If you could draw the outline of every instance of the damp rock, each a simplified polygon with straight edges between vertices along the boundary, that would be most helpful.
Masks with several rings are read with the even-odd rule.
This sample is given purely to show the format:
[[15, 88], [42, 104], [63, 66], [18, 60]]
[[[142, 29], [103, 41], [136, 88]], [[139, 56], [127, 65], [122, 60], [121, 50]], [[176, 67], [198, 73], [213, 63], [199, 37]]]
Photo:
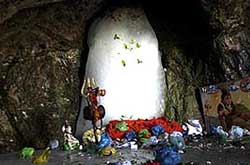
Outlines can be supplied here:
[[[95, 12], [102, 1], [97, 1], [89, 2], [87, 7], [84, 2], [75, 2], [68, 4], [62, 3], [53, 3], [62, 0], [49, 0], [44, 3], [39, 2], [35, 0], [30, 1], [26, 0], [22, 1], [17, 0], [10, 3], [4, 0], [1, 4], [0, 25], [0, 61], [2, 65], [0, 67], [0, 114], [0, 153], [4, 153], [13, 151], [17, 151], [27, 145], [40, 149], [45, 148], [50, 139], [58, 139], [62, 145], [63, 136], [60, 129], [66, 119], [72, 124], [75, 123], [79, 105], [79, 88], [80, 80], [79, 75], [80, 59], [82, 48], [82, 41], [81, 37], [84, 36], [84, 31], [82, 26], [92, 15]], [[53, 1], [52, 5], [45, 5]], [[13, 138], [13, 142], [8, 141]]]

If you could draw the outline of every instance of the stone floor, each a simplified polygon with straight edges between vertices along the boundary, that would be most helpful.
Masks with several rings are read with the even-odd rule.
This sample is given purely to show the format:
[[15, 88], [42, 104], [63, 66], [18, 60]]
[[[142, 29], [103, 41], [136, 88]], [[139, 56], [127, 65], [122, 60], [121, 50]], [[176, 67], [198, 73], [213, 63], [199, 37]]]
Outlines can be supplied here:
[[[250, 143], [242, 143], [238, 141], [226, 144], [227, 145], [219, 145], [215, 138], [210, 140], [200, 141], [191, 142], [186, 145], [186, 149], [182, 155], [183, 164], [192, 164], [207, 165], [211, 164], [216, 165], [250, 165]], [[102, 157], [96, 154], [91, 154], [80, 152], [70, 152], [72, 153], [61, 151], [52, 151], [52, 153], [48, 165], [97, 165], [108, 164], [108, 162], [116, 162], [120, 160], [130, 160], [134, 164], [141, 164], [146, 161], [154, 159], [154, 153], [152, 149], [140, 149], [136, 151], [132, 151], [129, 149], [123, 149], [119, 150], [115, 156]], [[11, 153], [9, 154], [0, 155], [0, 165], [32, 165], [31, 160], [19, 159], [16, 153]]]

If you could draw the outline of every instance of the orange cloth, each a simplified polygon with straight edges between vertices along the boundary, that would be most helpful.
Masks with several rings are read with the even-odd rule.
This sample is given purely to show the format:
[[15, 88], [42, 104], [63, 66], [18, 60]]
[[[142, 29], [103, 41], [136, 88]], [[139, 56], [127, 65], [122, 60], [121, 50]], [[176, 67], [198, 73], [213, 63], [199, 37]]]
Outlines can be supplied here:
[[159, 125], [163, 127], [167, 133], [171, 133], [174, 131], [182, 131], [182, 128], [180, 124], [175, 121], [170, 122], [168, 118], [164, 117], [161, 117], [157, 118], [150, 119], [126, 120], [122, 120], [128, 124], [126, 125], [130, 128], [125, 132], [123, 132], [116, 129], [115, 126], [118, 123], [122, 121], [118, 120], [114, 120], [110, 121], [106, 128], [108, 130], [106, 130], [109, 134], [112, 139], [120, 138], [120, 139], [124, 137], [125, 133], [132, 130], [136, 132], [137, 132], [143, 129], [146, 129], [150, 131], [153, 126]]

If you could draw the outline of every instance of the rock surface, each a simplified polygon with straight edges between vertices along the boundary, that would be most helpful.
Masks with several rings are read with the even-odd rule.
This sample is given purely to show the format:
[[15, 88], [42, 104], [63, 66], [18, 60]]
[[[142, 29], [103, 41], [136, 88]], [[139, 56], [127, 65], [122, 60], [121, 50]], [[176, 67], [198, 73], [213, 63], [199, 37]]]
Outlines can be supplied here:
[[211, 21], [210, 23], [213, 28], [217, 31], [214, 35], [214, 52], [216, 52], [217, 58], [220, 62], [220, 66], [224, 72], [224, 76], [226, 80], [234, 80], [249, 76], [250, 74], [250, 0], [228, 0], [224, 1], [219, 1], [215, 3], [211, 9], [210, 14]]
[[[77, 1], [73, 2], [69, 1], [67, 2], [57, 3], [35, 7], [30, 9], [26, 9], [19, 12], [11, 18], [5, 17], [1, 15], [1, 20], [6, 20], [0, 26], [0, 60], [1, 64], [0, 83], [1, 98], [0, 103], [0, 153], [16, 150], [23, 146], [32, 146], [38, 148], [44, 148], [50, 140], [56, 138], [62, 141], [61, 127], [66, 119], [74, 126], [79, 106], [79, 86], [80, 82], [79, 73], [83, 37], [87, 20], [97, 11], [100, 6], [100, 1]], [[20, 1], [20, 6], [12, 4], [9, 8], [13, 7], [20, 9], [36, 5], [40, 1]], [[8, 7], [5, 7], [7, 15], [11, 16], [12, 11], [7, 10]]]
[[[162, 62], [165, 69], [167, 90], [166, 91], [166, 98], [165, 102], [166, 106], [166, 115], [172, 119], [175, 119], [181, 122], [185, 121], [186, 119], [200, 117], [200, 113], [198, 107], [195, 95], [195, 89], [207, 80], [206, 75], [206, 70], [205, 68], [208, 62], [201, 54], [207, 54], [208, 52], [203, 53], [209, 48], [208, 40], [210, 40], [208, 33], [205, 20], [201, 17], [203, 13], [192, 4], [189, 2], [183, 2], [178, 1], [169, 3], [165, 8], [162, 4], [151, 5], [150, 3], [145, 5], [145, 9], [148, 14], [149, 20], [154, 29], [159, 41], [159, 45], [162, 55]], [[172, 17], [172, 14], [176, 12], [176, 9], [180, 10], [185, 14]], [[160, 9], [155, 12], [150, 12], [152, 8]], [[166, 14], [162, 14], [161, 10], [164, 10]]]
[[38, 0], [15, 0], [11, 1], [7, 0], [1, 0], [0, 3], [0, 12], [1, 10], [0, 17], [0, 24], [12, 17], [15, 14], [19, 11], [23, 9], [28, 8], [35, 7], [48, 4], [50, 3], [54, 3], [62, 1], [65, 1], [63, 0], [42, 0], [44, 1]]

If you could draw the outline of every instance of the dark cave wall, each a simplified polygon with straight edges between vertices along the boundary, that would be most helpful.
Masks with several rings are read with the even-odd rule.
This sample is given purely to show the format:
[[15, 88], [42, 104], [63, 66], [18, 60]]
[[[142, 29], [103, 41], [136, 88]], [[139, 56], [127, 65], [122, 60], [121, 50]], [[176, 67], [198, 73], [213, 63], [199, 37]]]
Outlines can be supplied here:
[[85, 27], [88, 20], [103, 6], [102, 1], [66, 1], [68, 2], [57, 3], [21, 10], [10, 18], [3, 22], [0, 26], [0, 60], [1, 64], [0, 83], [1, 98], [0, 102], [1, 106], [0, 113], [0, 153], [8, 152], [20, 149], [21, 146], [32, 146], [38, 148], [44, 148], [48, 143], [50, 139], [59, 139], [62, 143], [62, 137], [61, 128], [65, 120], [69, 120], [73, 128], [76, 121], [76, 117], [79, 109], [80, 59], [81, 54], [84, 50], [82, 41], [85, 36]]
[[210, 13], [210, 17], [211, 19], [210, 24], [216, 31], [214, 34], [213, 46], [215, 54], [216, 59], [218, 59], [221, 66], [224, 72], [224, 76], [225, 80], [230, 80], [241, 79], [239, 78], [250, 76], [250, 0], [234, 0], [226, 1], [219, 1], [212, 6]]
[[225, 0], [221, 1], [207, 0], [200, 1], [198, 0], [184, 1], [179, 0], [168, 2], [167, 6], [162, 3], [144, 3], [144, 7], [148, 16], [149, 20], [155, 31], [159, 41], [159, 46], [162, 53], [162, 60], [164, 68], [166, 68], [166, 81], [167, 85], [166, 100], [166, 113], [170, 118], [174, 118], [181, 122], [189, 118], [199, 116], [200, 114], [195, 94], [195, 89], [202, 86], [222, 82], [229, 80], [236, 80], [245, 77], [250, 76], [250, 44], [249, 40], [250, 18], [250, 1]]
[[[0, 27], [0, 153], [13, 151], [27, 145], [42, 149], [52, 137], [62, 139], [61, 128], [65, 119], [69, 120], [73, 127], [75, 123], [79, 107], [79, 92], [81, 77], [83, 72], [87, 49], [86, 44], [86, 31], [88, 23], [97, 12], [102, 12], [108, 4], [106, 0], [79, 0], [75, 1], [67, 0], [47, 0], [42, 3], [37, 0], [19, 0], [12, 1], [0, 0]], [[199, 115], [195, 94], [195, 89], [200, 86], [232, 79], [236, 79], [250, 75], [250, 58], [249, 54], [250, 34], [249, 0], [226, 0], [217, 2], [213, 0], [194, 0], [185, 2], [180, 1], [171, 2], [167, 5], [152, 3], [147, 4], [141, 1], [151, 24], [158, 38], [164, 68], [166, 68], [167, 97], [166, 102], [166, 115], [181, 122], [191, 117]], [[159, 14], [152, 11], [158, 5]], [[119, 5], [124, 4], [115, 2]]]
[[0, 24], [7, 20], [20, 11], [26, 8], [36, 7], [39, 6], [43, 5], [50, 4], [57, 2], [66, 1], [64, 0], [42, 0], [44, 1], [38, 0], [0, 0]]
[[[158, 38], [160, 50], [162, 54], [162, 60], [163, 66], [166, 70], [166, 81], [167, 85], [166, 98], [166, 115], [171, 118], [182, 122], [193, 117], [193, 118], [200, 117], [200, 114], [195, 95], [195, 89], [202, 85], [209, 83], [209, 72], [208, 68], [210, 51], [212, 46], [212, 38], [208, 19], [208, 15], [203, 9], [200, 4], [193, 1], [184, 1], [179, 0], [170, 2], [166, 5], [160, 3], [152, 5], [151, 3], [145, 4], [144, 6], [150, 22]], [[153, 12], [151, 8], [155, 9]]]

